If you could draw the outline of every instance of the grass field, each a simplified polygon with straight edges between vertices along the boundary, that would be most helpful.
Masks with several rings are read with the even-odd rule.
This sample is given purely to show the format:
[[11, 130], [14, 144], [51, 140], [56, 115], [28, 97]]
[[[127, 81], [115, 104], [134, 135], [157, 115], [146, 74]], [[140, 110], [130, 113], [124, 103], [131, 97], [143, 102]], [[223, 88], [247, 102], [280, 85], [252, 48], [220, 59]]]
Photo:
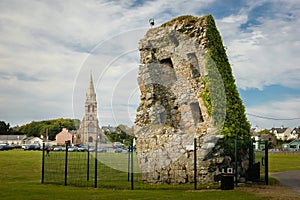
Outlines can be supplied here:
[[[10, 199], [70, 199], [150, 199], [221, 199], [241, 199], [245, 200], [258, 199], [269, 199], [266, 197], [264, 198], [255, 194], [254, 192], [237, 189], [228, 191], [216, 190], [199, 190], [197, 191], [189, 190], [116, 190], [99, 188], [95, 189], [90, 187], [79, 187], [45, 184], [41, 184], [41, 152], [13, 150], [11, 151], [4, 151], [0, 152], [0, 182], [1, 200]], [[299, 161], [300, 155], [294, 155], [285, 160], [285, 155], [270, 155], [270, 171], [275, 171], [280, 170], [282, 171], [290, 169], [290, 165], [287, 164], [287, 161], [291, 164], [291, 161], [298, 163], [294, 169], [300, 169]], [[272, 165], [280, 166], [273, 169]]]
[[269, 172], [279, 172], [293, 170], [300, 170], [300, 153], [275, 153], [273, 154], [269, 154]]

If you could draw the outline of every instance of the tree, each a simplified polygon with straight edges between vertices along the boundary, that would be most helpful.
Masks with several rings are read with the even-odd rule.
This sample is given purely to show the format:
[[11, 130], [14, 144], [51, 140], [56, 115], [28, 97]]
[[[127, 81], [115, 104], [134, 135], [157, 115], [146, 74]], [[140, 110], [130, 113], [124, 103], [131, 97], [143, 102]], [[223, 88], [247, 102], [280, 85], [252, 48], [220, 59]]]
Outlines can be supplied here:
[[0, 135], [7, 135], [11, 133], [11, 130], [10, 125], [8, 122], [7, 125], [5, 121], [0, 121]]
[[270, 130], [265, 129], [258, 132], [259, 135], [268, 134], [274, 136], [276, 135], [274, 133], [269, 131]]
[[58, 118], [60, 119], [47, 120], [36, 122], [34, 121], [28, 124], [23, 125], [16, 129], [16, 131], [17, 131], [28, 136], [40, 137], [42, 135], [49, 138], [50, 140], [54, 140], [56, 135], [57, 134], [63, 129], [61, 128], [66, 128], [69, 130], [76, 130], [78, 126], [78, 122], [79, 120], [68, 119]]
[[128, 146], [130, 145], [132, 139], [134, 138], [133, 130], [132, 126], [131, 128], [125, 125], [124, 125], [121, 124], [116, 127], [116, 131], [111, 133], [105, 132], [106, 135], [111, 142], [121, 142]]

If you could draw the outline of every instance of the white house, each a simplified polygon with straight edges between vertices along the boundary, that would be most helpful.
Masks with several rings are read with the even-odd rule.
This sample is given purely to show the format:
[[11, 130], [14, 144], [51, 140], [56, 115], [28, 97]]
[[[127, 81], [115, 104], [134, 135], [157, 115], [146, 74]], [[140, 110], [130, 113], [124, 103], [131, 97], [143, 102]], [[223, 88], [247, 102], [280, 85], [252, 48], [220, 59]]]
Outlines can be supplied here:
[[290, 140], [291, 139], [300, 139], [300, 127], [296, 128], [294, 128], [291, 132]]
[[25, 136], [27, 135], [0, 135], [0, 144], [3, 143], [1, 144], [5, 143], [11, 145], [20, 145], [25, 144], [25, 141], [27, 137]]
[[287, 128], [283, 126], [279, 127], [281, 128], [272, 128], [270, 131], [270, 133], [272, 133], [277, 137], [275, 138], [280, 139], [284, 141], [287, 140], [291, 139], [291, 129], [289, 128]]
[[39, 144], [41, 147], [43, 145], [44, 139], [43, 139], [39, 137], [32, 137], [34, 138], [30, 138], [27, 143], [28, 144]]

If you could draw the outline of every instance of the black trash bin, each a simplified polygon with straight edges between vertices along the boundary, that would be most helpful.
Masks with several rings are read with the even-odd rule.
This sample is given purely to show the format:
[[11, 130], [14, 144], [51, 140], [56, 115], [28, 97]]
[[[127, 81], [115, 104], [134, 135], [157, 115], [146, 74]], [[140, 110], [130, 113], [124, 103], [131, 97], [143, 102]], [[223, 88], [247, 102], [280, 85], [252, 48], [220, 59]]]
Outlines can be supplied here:
[[221, 173], [221, 190], [233, 190], [234, 188], [234, 174], [223, 173], [222, 175]]

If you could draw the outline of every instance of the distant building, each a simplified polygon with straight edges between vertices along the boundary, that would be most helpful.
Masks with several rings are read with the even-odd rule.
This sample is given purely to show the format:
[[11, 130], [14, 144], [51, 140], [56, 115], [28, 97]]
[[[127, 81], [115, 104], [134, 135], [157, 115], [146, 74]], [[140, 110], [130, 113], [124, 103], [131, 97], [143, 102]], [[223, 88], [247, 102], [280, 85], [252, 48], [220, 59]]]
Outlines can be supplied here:
[[69, 129], [63, 128], [61, 132], [56, 135], [56, 141], [57, 145], [63, 145], [67, 142], [65, 141], [70, 141], [73, 145], [74, 140], [73, 142], [73, 135], [67, 130]]
[[85, 109], [85, 113], [83, 118], [81, 122], [79, 130], [77, 132], [77, 140], [82, 142], [80, 143], [91, 146], [95, 146], [96, 141], [98, 135], [99, 137], [100, 142], [105, 143], [107, 142], [107, 139], [105, 135], [99, 127], [99, 124], [97, 114], [97, 105], [96, 94], [94, 88], [93, 79], [91, 73], [90, 79], [89, 86], [88, 90], [86, 94]]
[[252, 136], [253, 142], [254, 140], [253, 146], [254, 144], [254, 149], [257, 150], [261, 150], [265, 148], [265, 141], [269, 141], [268, 142], [273, 144], [276, 145], [277, 143], [276, 138], [270, 134], [261, 134], [261, 135], [256, 133]]
[[290, 128], [286, 128], [283, 126], [279, 127], [281, 128], [274, 128], [270, 129], [270, 133], [273, 133], [276, 137], [276, 138], [284, 141], [287, 140], [291, 139], [291, 130]]
[[117, 131], [116, 130], [116, 128], [109, 125], [107, 126], [103, 126], [101, 127], [103, 131], [104, 132], [108, 132], [109, 133]]
[[300, 139], [300, 127], [296, 128], [294, 128], [291, 132], [291, 137], [294, 139]]
[[28, 138], [27, 139], [27, 143], [25, 144], [39, 144], [41, 147], [45, 141], [43, 138], [37, 137], [30, 137]]
[[0, 144], [7, 143], [5, 144], [14, 145], [21, 145], [26, 143], [26, 140], [27, 136], [25, 135], [0, 135]]
[[262, 134], [260, 137], [261, 140], [264, 141], [269, 141], [269, 143], [271, 143], [275, 145], [277, 144], [277, 140], [276, 139], [273, 135], [269, 134]]
[[293, 140], [293, 141], [287, 144], [283, 144], [282, 147], [283, 150], [288, 151], [300, 151], [300, 140]]

